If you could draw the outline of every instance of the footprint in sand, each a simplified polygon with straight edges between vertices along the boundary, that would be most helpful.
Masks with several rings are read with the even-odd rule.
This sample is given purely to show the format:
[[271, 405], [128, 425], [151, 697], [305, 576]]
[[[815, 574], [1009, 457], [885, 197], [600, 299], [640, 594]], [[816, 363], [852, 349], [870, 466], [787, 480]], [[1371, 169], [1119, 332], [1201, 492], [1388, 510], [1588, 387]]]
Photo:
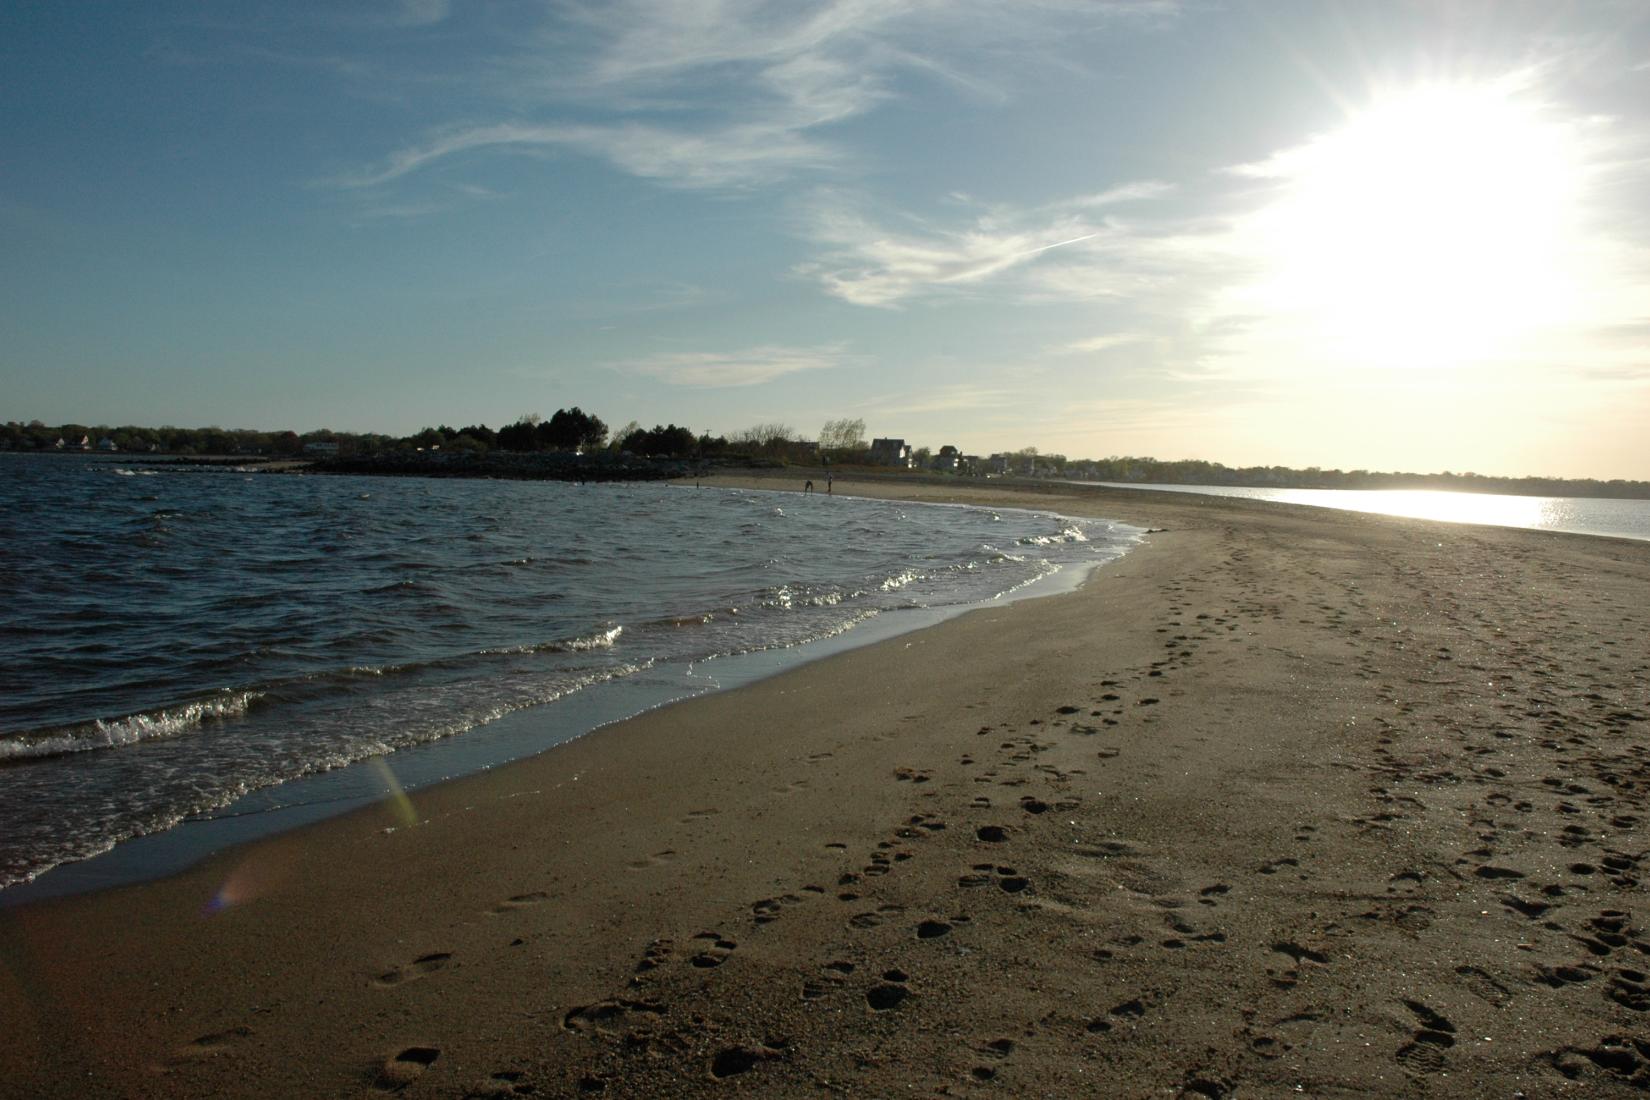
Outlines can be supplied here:
[[1199, 891], [1200, 898], [1199, 903], [1204, 905], [1213, 906], [1218, 904], [1216, 899], [1228, 893], [1231, 888], [1227, 883], [1216, 883]]
[[845, 976], [853, 971], [854, 964], [846, 962], [835, 962], [826, 965], [827, 973], [822, 980], [805, 980], [801, 990], [801, 998], [805, 1001], [813, 1001], [822, 999], [830, 995]]
[[[797, 894], [787, 893], [779, 896], [760, 899], [751, 904], [754, 921], [758, 925], [769, 923], [777, 919], [785, 908], [801, 904], [805, 899]], [[824, 889], [815, 885], [802, 888], [809, 893], [822, 893]]]
[[653, 854], [647, 857], [633, 861], [627, 864], [628, 869], [634, 871], [640, 871], [663, 865], [670, 862], [677, 854], [674, 850], [668, 849]]
[[[988, 1060], [999, 1062], [1004, 1062], [1017, 1046], [1012, 1039], [1000, 1038], [986, 1042], [975, 1047], [975, 1051]], [[984, 1082], [994, 1080], [998, 1073], [998, 1068], [988, 1063], [974, 1066], [970, 1070], [970, 1075], [975, 1081]]]
[[660, 1002], [620, 999], [603, 1001], [570, 1009], [563, 1017], [563, 1026], [565, 1030], [578, 1032], [583, 1031], [607, 1032], [630, 1016], [639, 1015], [657, 1017], [664, 1015], [665, 1007]]
[[1468, 965], [1464, 965], [1456, 968], [1456, 974], [1461, 977], [1469, 992], [1490, 1004], [1499, 1008], [1511, 1002], [1512, 996], [1507, 987], [1499, 982], [1486, 971], [1480, 968]]
[[674, 948], [673, 941], [667, 938], [660, 938], [651, 942], [645, 950], [642, 958], [636, 966], [636, 973], [643, 974], [659, 968], [667, 962], [672, 956]]
[[1404, 1004], [1421, 1025], [1409, 1041], [1396, 1052], [1396, 1059], [1409, 1071], [1419, 1073], [1437, 1073], [1445, 1068], [1444, 1051], [1454, 1045], [1455, 1024], [1420, 1002], [1405, 1000]]
[[502, 901], [489, 910], [489, 915], [498, 915], [534, 906], [549, 900], [549, 894], [542, 891], [535, 891], [512, 896]]
[[442, 969], [452, 960], [452, 953], [437, 952], [420, 956], [407, 965], [398, 967], [383, 973], [374, 979], [373, 984], [381, 988], [391, 988], [426, 976]]
[[[521, 1071], [507, 1070], [493, 1073], [482, 1083], [465, 1095], [493, 1097], [527, 1096], [537, 1093], [537, 1086], [530, 1081], [527, 1074]], [[580, 1092], [599, 1092], [605, 1090], [606, 1084], [600, 1077], [588, 1076], [580, 1080]]]
[[700, 951], [689, 959], [689, 964], [698, 969], [713, 969], [723, 964], [738, 946], [736, 942], [726, 938], [717, 932], [705, 931], [697, 934], [694, 938]]
[[896, 1008], [911, 994], [906, 984], [909, 979], [905, 972], [896, 968], [885, 971], [882, 976], [882, 981], [868, 989], [865, 995], [866, 1004], [875, 1012], [885, 1012]]
[[207, 1058], [221, 1057], [233, 1053], [233, 1048], [254, 1033], [252, 1029], [243, 1025], [230, 1028], [198, 1037], [178, 1049], [175, 1056], [175, 1061], [191, 1061]]
[[432, 1046], [411, 1046], [385, 1059], [382, 1064], [375, 1082], [377, 1088], [384, 1091], [398, 1091], [409, 1086], [429, 1068], [440, 1056], [440, 1049]]
[[881, 925], [889, 919], [903, 911], [903, 907], [895, 904], [886, 904], [873, 911], [867, 911], [857, 914], [849, 919], [848, 924], [855, 929], [870, 929]]
[[763, 1061], [781, 1055], [782, 1047], [763, 1047], [757, 1050], [738, 1045], [724, 1048], [716, 1053], [710, 1063], [709, 1072], [712, 1079], [721, 1080], [739, 1075], [750, 1071]]
[[1016, 894], [1029, 890], [1031, 886], [1030, 880], [1020, 875], [1013, 867], [984, 863], [972, 865], [972, 873], [963, 875], [958, 880], [958, 887], [968, 889], [988, 886], [994, 883], [1005, 893]]

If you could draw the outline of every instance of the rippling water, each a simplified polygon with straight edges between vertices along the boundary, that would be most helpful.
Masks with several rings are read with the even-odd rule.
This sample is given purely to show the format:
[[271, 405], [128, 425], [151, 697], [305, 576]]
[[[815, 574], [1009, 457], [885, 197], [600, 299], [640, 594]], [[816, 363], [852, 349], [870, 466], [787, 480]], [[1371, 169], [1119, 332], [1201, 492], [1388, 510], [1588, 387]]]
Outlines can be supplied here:
[[1040, 513], [687, 487], [288, 476], [170, 467], [143, 468], [69, 457], [0, 455], [0, 882], [1, 886], [226, 805], [247, 792], [404, 747], [457, 736], [499, 718], [598, 685], [618, 685], [654, 665], [806, 644], [897, 608], [972, 604], [1017, 590], [1062, 569], [1093, 565], [1121, 554], [1138, 534], [1125, 527]]

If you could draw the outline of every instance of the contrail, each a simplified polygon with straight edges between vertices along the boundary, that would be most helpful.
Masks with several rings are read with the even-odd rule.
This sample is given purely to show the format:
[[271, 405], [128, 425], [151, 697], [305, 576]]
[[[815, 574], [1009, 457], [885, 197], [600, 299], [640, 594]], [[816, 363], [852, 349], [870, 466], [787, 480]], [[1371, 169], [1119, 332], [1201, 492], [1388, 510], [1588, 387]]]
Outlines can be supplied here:
[[1080, 242], [1100, 236], [1099, 231], [1089, 234], [1031, 249], [1013, 255], [1009, 259], [1017, 259], [1033, 255]]
[[1096, 232], [1003, 256], [943, 277], [933, 279], [937, 283], [947, 283], [964, 282], [986, 277], [1013, 265], [1022, 259], [1054, 249], [1085, 241], [1101, 235], [1098, 231]]

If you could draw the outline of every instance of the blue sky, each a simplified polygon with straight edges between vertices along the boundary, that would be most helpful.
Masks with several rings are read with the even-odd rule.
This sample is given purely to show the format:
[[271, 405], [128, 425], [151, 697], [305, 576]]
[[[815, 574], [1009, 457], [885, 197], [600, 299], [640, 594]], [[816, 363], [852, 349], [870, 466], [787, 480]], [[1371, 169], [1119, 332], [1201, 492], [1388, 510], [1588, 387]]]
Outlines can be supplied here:
[[146, 3], [9, 3], [0, 22], [0, 415], [6, 419], [407, 432], [431, 422], [500, 424], [575, 403], [612, 423], [673, 421], [718, 433], [778, 420], [811, 437], [826, 418], [863, 417], [870, 433], [982, 453], [1031, 445], [1077, 457], [1121, 454], [1299, 466], [1650, 478], [1650, 6], [1639, 3], [1223, 3], [1218, 0], [853, 0], [805, 5], [732, 0], [387, 0], [323, 3], [150, 0]]

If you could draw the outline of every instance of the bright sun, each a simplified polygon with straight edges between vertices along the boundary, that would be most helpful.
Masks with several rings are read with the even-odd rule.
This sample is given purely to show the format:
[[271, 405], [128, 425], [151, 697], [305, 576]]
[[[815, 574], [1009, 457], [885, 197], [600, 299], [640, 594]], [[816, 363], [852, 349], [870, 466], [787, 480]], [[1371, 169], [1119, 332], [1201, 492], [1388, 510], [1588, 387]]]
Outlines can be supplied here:
[[1427, 86], [1383, 97], [1341, 129], [1246, 171], [1282, 183], [1283, 196], [1247, 225], [1249, 251], [1261, 257], [1270, 274], [1256, 290], [1262, 309], [1287, 318], [1316, 352], [1343, 364], [1388, 367], [1468, 366], [1508, 352], [1543, 329], [1562, 326], [1578, 309], [1574, 261], [1580, 235], [1575, 223], [1584, 165], [1572, 126], [1548, 118], [1504, 84]]

